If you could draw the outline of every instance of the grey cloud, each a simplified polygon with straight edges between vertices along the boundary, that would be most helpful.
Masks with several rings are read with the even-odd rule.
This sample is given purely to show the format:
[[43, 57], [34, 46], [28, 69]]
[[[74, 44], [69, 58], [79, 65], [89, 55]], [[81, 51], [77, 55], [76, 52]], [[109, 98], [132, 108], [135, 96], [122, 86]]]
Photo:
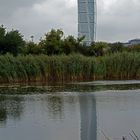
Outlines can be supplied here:
[[140, 1], [134, 0], [120, 0], [122, 1], [117, 1], [106, 10], [103, 9], [102, 6], [99, 6], [98, 13], [98, 23], [97, 34], [97, 38], [101, 40], [114, 41], [126, 41], [129, 39], [136, 38], [140, 38], [139, 21], [140, 23]]
[[5, 9], [6, 10], [7, 8], [7, 12], [8, 11], [12, 9], [15, 9], [21, 7], [26, 7], [30, 6], [35, 3], [37, 3], [42, 1], [44, 0], [11, 0], [13, 1], [5, 0], [0, 0], [0, 9]]
[[4, 18], [9, 18], [7, 17], [11, 16], [12, 13], [18, 9], [24, 7], [29, 7], [33, 4], [37, 2], [40, 2], [44, 0], [9, 0], [11, 1], [7, 0], [0, 0], [0, 17], [3, 17], [4, 15]]
[[[76, 7], [69, 7], [65, 1], [61, 0], [56, 0], [52, 1], [45, 1], [42, 3], [37, 3], [35, 4], [31, 7], [26, 7], [18, 9], [17, 11], [13, 13], [13, 15], [10, 20], [12, 21], [8, 26], [16, 27], [14, 28], [18, 27], [23, 34], [28, 38], [32, 35], [34, 35], [37, 40], [45, 33], [49, 31], [50, 29], [55, 28], [59, 28], [64, 30], [66, 34], [70, 34], [77, 35], [77, 17], [76, 15], [77, 11]], [[25, 19], [22, 18], [25, 17]]]
[[[29, 39], [30, 35], [35, 35], [37, 41], [44, 33], [48, 31], [52, 28], [62, 28], [66, 34], [71, 34], [77, 36], [77, 7], [76, 5], [77, 1], [75, 0], [75, 5], [71, 6], [68, 2], [71, 0], [65, 1], [67, 0], [13, 0], [9, 2], [9, 0], [0, 0], [0, 24], [4, 24], [6, 26], [10, 29], [13, 28], [18, 29], [26, 36], [24, 37]], [[97, 40], [112, 41], [125, 41], [132, 38], [136, 38], [140, 37], [139, 22], [140, 24], [140, 1], [138, 0], [111, 0], [98, 0], [97, 3], [98, 8], [97, 13]], [[105, 4], [106, 1], [110, 1], [111, 3], [107, 8]]]

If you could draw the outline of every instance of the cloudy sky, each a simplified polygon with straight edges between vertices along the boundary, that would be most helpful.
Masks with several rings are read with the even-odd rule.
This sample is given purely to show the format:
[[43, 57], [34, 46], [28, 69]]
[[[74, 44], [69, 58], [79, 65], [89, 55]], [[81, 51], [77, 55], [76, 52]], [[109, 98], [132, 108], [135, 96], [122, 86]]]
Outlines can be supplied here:
[[[63, 29], [66, 35], [71, 34], [77, 36], [77, 0], [0, 0], [0, 24], [4, 24], [7, 28], [11, 30], [12, 28], [20, 30], [21, 33], [24, 34], [26, 39], [29, 39], [31, 35], [34, 35], [36, 40], [37, 40], [52, 28], [58, 28]], [[96, 39], [102, 41], [107, 41], [111, 42], [116, 41], [122, 41], [124, 42], [130, 39], [136, 38], [140, 38], [140, 0], [97, 0], [97, 35]]]

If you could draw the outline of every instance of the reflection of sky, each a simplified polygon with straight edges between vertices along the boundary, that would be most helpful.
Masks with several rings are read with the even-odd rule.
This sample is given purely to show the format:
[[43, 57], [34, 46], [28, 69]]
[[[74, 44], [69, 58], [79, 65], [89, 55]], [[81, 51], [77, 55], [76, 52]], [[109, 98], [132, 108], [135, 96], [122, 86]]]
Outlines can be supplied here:
[[140, 100], [140, 96], [139, 91], [108, 91], [110, 92], [105, 92], [97, 93], [96, 96], [96, 102], [97, 114], [98, 120], [97, 118], [98, 126], [98, 140], [105, 138], [101, 132], [102, 131], [111, 139], [121, 139], [122, 136], [127, 136], [127, 139], [130, 140], [132, 139], [129, 134], [133, 130], [135, 131], [137, 135], [139, 135], [140, 123]]

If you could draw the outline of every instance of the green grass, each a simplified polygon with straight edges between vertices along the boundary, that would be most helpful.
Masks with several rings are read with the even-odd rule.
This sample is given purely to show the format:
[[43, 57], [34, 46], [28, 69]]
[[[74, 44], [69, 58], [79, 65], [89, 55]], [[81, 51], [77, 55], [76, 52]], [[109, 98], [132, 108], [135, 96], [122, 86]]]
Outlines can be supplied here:
[[46, 82], [55, 81], [59, 82], [72, 81], [82, 81], [111, 79], [117, 80], [118, 79], [122, 80], [131, 79], [140, 79], [140, 53], [131, 53], [126, 52], [122, 53], [118, 53], [105, 56], [101, 57], [86, 57], [81, 55], [75, 54], [67, 56], [66, 55], [56, 56], [48, 56], [44, 55], [34, 56], [30, 55], [26, 56], [22, 56], [12, 57], [14, 56], [8, 54], [6, 55], [1, 55], [0, 58], [0, 82], [2, 83], [7, 82], [5, 83], [16, 82]]

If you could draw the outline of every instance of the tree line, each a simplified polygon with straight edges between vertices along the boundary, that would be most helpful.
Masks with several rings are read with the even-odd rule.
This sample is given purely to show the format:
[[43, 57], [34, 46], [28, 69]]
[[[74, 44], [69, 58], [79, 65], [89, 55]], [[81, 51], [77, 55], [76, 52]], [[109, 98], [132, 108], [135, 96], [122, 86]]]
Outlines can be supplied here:
[[84, 44], [82, 42], [84, 38], [85, 37], [77, 38], [73, 37], [75, 36], [70, 35], [66, 37], [65, 36], [63, 31], [59, 29], [56, 30], [54, 29], [47, 33], [42, 37], [38, 43], [34, 42], [33, 40], [33, 36], [31, 36], [32, 40], [30, 41], [25, 41], [23, 37], [24, 37], [18, 30], [14, 30], [8, 31], [6, 29], [2, 24], [0, 27], [0, 53], [1, 55], [9, 53], [14, 55], [15, 56], [19, 54], [27, 55], [31, 54], [34, 55], [45, 54], [50, 56], [51, 55], [58, 55], [63, 54], [67, 55], [75, 53], [81, 54], [87, 56], [101, 56], [114, 53], [126, 51], [131, 52], [140, 52], [140, 45], [136, 45], [129, 47], [124, 47], [122, 43], [118, 42], [114, 43], [100, 42], [94, 42], [90, 44], [92, 45], [87, 46]]

